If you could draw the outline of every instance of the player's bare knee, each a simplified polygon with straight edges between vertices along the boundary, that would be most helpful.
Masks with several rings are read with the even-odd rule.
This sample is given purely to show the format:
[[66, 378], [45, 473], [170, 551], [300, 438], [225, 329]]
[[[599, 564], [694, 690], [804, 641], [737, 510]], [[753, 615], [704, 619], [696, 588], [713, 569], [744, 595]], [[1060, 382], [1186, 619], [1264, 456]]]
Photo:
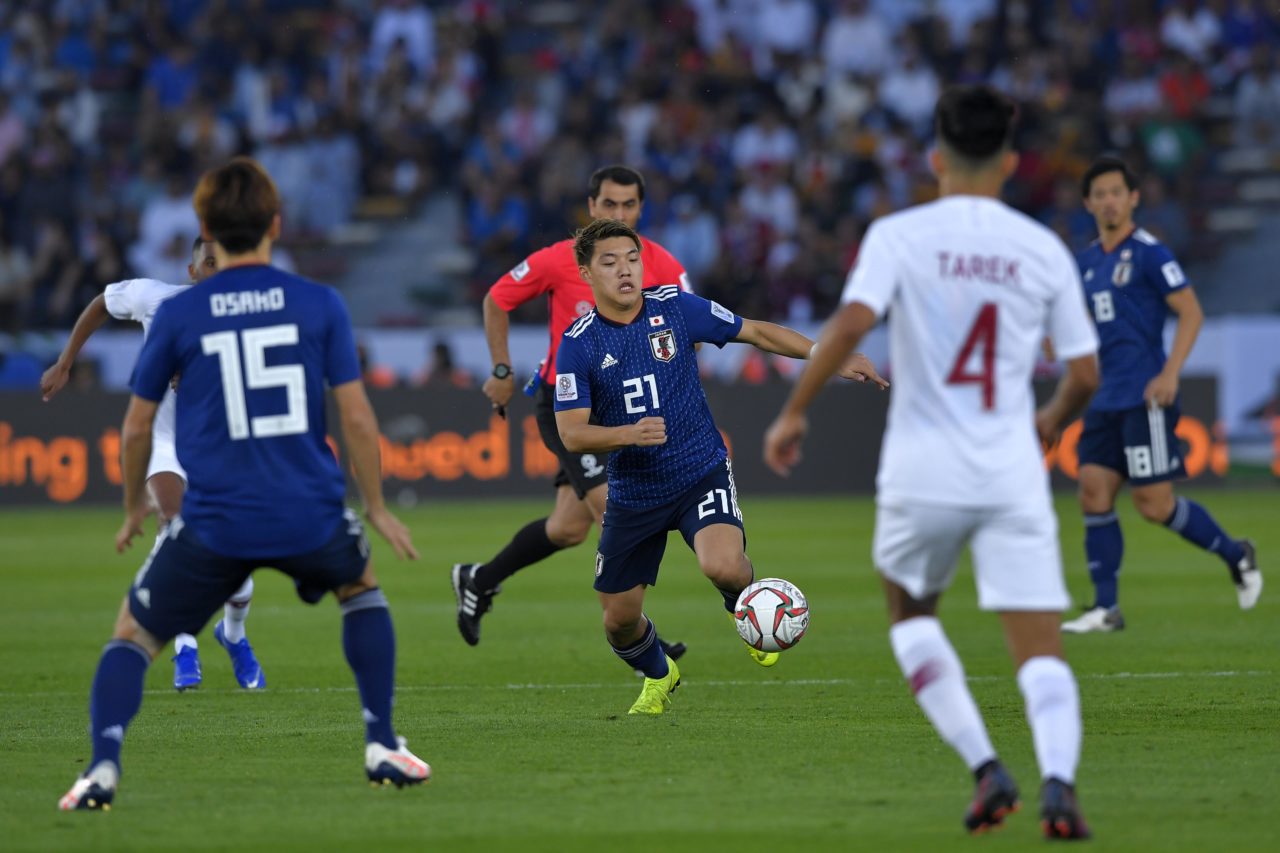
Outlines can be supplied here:
[[590, 520], [585, 521], [577, 519], [556, 518], [554, 515], [548, 518], [546, 529], [547, 537], [552, 543], [561, 548], [569, 548], [577, 546], [585, 541], [589, 533], [591, 525]]
[[699, 564], [703, 574], [719, 588], [728, 590], [743, 589], [751, 580], [751, 566], [745, 555], [739, 552], [699, 554]]
[[370, 590], [378, 588], [379, 584], [373, 570], [371, 561], [366, 567], [361, 577], [354, 582], [340, 586], [334, 590], [335, 596], [340, 604], [354, 597]]
[[153, 661], [164, 645], [157, 638], [139, 624], [130, 611], [127, 597], [118, 615], [112, 634], [112, 641], [125, 641], [144, 649]]
[[1171, 490], [1164, 490], [1153, 492], [1142, 490], [1133, 490], [1133, 502], [1136, 509], [1143, 518], [1150, 522], [1162, 524], [1172, 515], [1175, 507], [1175, 499]]

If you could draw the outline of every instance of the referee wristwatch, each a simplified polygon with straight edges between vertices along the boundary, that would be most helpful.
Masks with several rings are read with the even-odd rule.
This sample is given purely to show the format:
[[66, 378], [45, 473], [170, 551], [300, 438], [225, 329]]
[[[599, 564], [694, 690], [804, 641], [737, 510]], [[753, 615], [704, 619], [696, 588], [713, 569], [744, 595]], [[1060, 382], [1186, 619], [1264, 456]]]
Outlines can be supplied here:
[[492, 370], [492, 376], [500, 380], [504, 380], [510, 378], [512, 375], [511, 367], [507, 364], [503, 363], [497, 363]]

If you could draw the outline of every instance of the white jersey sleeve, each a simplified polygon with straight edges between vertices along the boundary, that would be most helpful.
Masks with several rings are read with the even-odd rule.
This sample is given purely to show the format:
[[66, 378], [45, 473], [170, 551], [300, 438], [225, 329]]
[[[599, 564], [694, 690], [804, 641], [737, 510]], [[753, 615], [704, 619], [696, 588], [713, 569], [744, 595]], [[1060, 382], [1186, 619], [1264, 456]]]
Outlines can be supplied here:
[[883, 317], [894, 297], [899, 282], [897, 266], [883, 228], [874, 223], [865, 234], [854, 268], [850, 271], [841, 299], [842, 303], [861, 302], [871, 308], [877, 317]]
[[161, 303], [185, 289], [186, 285], [173, 285], [151, 279], [132, 279], [109, 284], [104, 290], [104, 299], [107, 310], [115, 319], [132, 320], [141, 323], [145, 331], [149, 331], [150, 322]]
[[1065, 361], [1095, 353], [1100, 346], [1095, 327], [1085, 303], [1084, 289], [1079, 277], [1078, 266], [1064, 245], [1059, 244], [1061, 260], [1054, 259], [1055, 264], [1060, 264], [1061, 274], [1055, 277], [1056, 290], [1050, 298], [1045, 332], [1053, 343], [1054, 350], [1059, 359]]

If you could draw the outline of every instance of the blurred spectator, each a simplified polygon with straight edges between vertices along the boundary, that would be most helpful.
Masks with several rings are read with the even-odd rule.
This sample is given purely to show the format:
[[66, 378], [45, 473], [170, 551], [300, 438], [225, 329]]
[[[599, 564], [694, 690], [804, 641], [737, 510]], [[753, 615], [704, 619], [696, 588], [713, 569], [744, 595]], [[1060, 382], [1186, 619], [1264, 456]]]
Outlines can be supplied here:
[[386, 0], [374, 18], [370, 49], [370, 62], [375, 71], [382, 71], [392, 48], [401, 43], [416, 74], [424, 77], [433, 70], [435, 58], [435, 34], [432, 14], [423, 4], [414, 0]]
[[[1272, 0], [754, 0], [623, 0], [520, 3], [497, 0], [155, 0], [149, 3], [102, 0], [0, 3], [0, 227], [5, 255], [30, 260], [29, 302], [6, 310], [8, 324], [65, 325], [111, 276], [180, 276], [193, 226], [189, 195], [200, 170], [235, 153], [250, 152], [268, 164], [284, 197], [285, 242], [276, 259], [331, 274], [343, 255], [327, 250], [357, 212], [400, 217], [436, 188], [456, 197], [474, 280], [489, 283], [531, 247], [565, 237], [581, 220], [586, 176], [603, 163], [624, 161], [646, 173], [651, 189], [642, 226], [674, 250], [703, 291], [750, 315], [797, 317], [829, 311], [870, 219], [934, 196], [925, 161], [935, 99], [944, 83], [991, 81], [1020, 101], [1022, 164], [1005, 198], [1076, 243], [1091, 236], [1072, 188], [1091, 156], [1112, 149], [1163, 182], [1144, 197], [1145, 212], [1175, 239], [1192, 199], [1229, 203], [1234, 181], [1215, 173], [1222, 161], [1205, 155], [1207, 142], [1234, 134], [1239, 144], [1280, 146], [1280, 11]], [[1187, 229], [1187, 252], [1216, 251], [1219, 243]], [[474, 288], [458, 288], [453, 300], [475, 297]]]
[[[172, 254], [175, 244], [183, 247], [178, 256], [183, 257], [189, 254], [191, 243], [199, 233], [200, 227], [191, 203], [191, 188], [184, 173], [173, 172], [166, 178], [164, 195], [152, 197], [142, 209], [138, 231], [138, 239], [131, 249], [130, 260], [144, 276], [166, 281], [173, 281], [166, 273], [167, 267], [166, 254]], [[280, 184], [280, 175], [272, 170], [275, 180]], [[183, 261], [181, 269], [185, 270], [187, 261]]]
[[761, 167], [781, 168], [793, 160], [797, 152], [797, 138], [794, 131], [782, 123], [781, 117], [776, 107], [770, 104], [762, 109], [758, 119], [742, 127], [734, 137], [732, 153], [734, 163], [739, 169], [749, 170]]
[[395, 387], [397, 380], [395, 373], [388, 367], [372, 363], [367, 348], [364, 344], [357, 344], [357, 356], [363, 382], [367, 387], [375, 389], [385, 389]]
[[443, 340], [436, 340], [432, 346], [430, 362], [420, 371], [413, 376], [412, 383], [415, 387], [436, 388], [445, 388], [449, 387], [465, 389], [474, 386], [474, 380], [466, 370], [456, 365], [449, 344]]
[[12, 107], [11, 97], [6, 90], [0, 88], [0, 167], [4, 166], [13, 154], [21, 149], [26, 142], [27, 130], [25, 123]]
[[1209, 83], [1203, 71], [1186, 56], [1181, 54], [1176, 54], [1171, 58], [1170, 67], [1160, 76], [1159, 87], [1165, 103], [1177, 119], [1188, 120], [1198, 112], [1211, 93]]
[[878, 91], [886, 107], [898, 117], [909, 124], [915, 132], [922, 134], [929, 132], [929, 127], [940, 89], [936, 74], [924, 64], [916, 47], [908, 43], [900, 53], [900, 64], [885, 75]]
[[1266, 145], [1275, 148], [1280, 148], [1280, 51], [1260, 46], [1254, 50], [1250, 68], [1241, 78], [1237, 87], [1233, 106], [1237, 141], [1242, 144]]
[[13, 242], [9, 237], [2, 218], [0, 218], [0, 332], [15, 333], [19, 331], [32, 295], [34, 283], [33, 269], [30, 257], [22, 246]]
[[822, 54], [828, 73], [834, 75], [846, 72], [862, 75], [879, 75], [887, 70], [892, 59], [890, 30], [883, 19], [869, 11], [867, 0], [839, 0], [836, 14], [827, 26], [823, 35]]
[[1164, 180], [1155, 174], [1144, 177], [1140, 189], [1140, 206], [1135, 217], [1141, 226], [1161, 240], [1175, 256], [1182, 257], [1187, 249], [1191, 231], [1187, 216], [1182, 207], [1170, 199]]
[[671, 205], [674, 217], [658, 236], [660, 243], [683, 264], [697, 290], [697, 283], [715, 264], [719, 256], [719, 240], [718, 225], [714, 217], [701, 206], [695, 195], [685, 194], [673, 199]]
[[1165, 14], [1160, 27], [1161, 40], [1167, 46], [1181, 52], [1197, 62], [1204, 62], [1221, 37], [1221, 24], [1216, 14], [1200, 0], [1177, 0]]

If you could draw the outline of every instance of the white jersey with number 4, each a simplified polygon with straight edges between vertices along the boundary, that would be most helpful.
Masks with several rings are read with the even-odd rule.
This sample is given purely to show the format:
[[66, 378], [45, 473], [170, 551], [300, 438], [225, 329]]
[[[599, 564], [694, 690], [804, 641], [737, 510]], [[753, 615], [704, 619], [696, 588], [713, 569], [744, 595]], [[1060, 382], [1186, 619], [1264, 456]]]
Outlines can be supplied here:
[[[174, 285], [151, 279], [131, 279], [107, 285], [104, 292], [104, 299], [107, 310], [114, 318], [139, 322], [143, 326], [144, 336], [149, 333], [151, 323], [161, 303], [173, 296], [186, 290], [189, 285]], [[186, 479], [185, 472], [178, 462], [176, 452], [176, 397], [171, 387], [165, 394], [157, 410], [154, 422], [152, 455], [147, 472], [148, 478], [159, 472], [173, 472]]]
[[1043, 337], [1050, 336], [1061, 360], [1095, 353], [1099, 342], [1086, 308], [1075, 261], [1062, 241], [1048, 229], [997, 200], [975, 196], [950, 196], [877, 220], [868, 231], [844, 291], [843, 302], [863, 302], [879, 316], [888, 315], [893, 387], [877, 482], [880, 503], [919, 503], [969, 507], [997, 507], [1048, 501], [1047, 475], [1034, 425], [1035, 401], [1030, 383]]

